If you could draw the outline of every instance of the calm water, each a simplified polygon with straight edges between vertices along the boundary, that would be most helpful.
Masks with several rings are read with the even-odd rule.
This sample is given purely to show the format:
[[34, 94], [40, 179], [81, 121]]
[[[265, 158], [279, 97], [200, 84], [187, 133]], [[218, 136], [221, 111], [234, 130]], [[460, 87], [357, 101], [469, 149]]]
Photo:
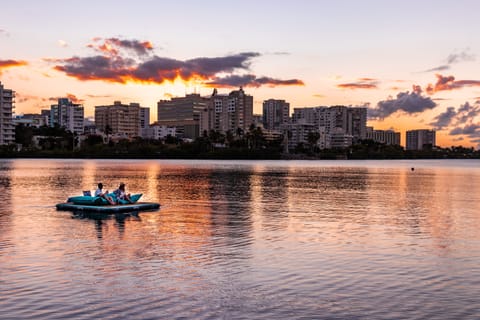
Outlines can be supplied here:
[[[0, 160], [0, 319], [7, 319], [306, 319], [480, 319], [480, 161], [316, 161], [310, 162], [206, 161], [22, 160]], [[144, 192], [143, 200], [162, 203], [160, 211], [141, 213], [137, 216], [84, 217], [56, 210], [54, 205], [86, 189], [93, 189], [100, 180], [111, 191], [123, 180], [131, 193]]]

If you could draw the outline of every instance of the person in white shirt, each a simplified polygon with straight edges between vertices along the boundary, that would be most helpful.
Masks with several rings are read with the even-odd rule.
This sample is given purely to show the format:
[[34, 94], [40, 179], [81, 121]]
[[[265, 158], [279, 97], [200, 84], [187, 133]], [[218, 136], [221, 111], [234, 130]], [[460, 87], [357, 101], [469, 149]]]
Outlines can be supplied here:
[[104, 192], [103, 191], [103, 185], [102, 183], [98, 183], [98, 187], [94, 194], [95, 197], [100, 197], [106, 199], [111, 205], [115, 205], [115, 203], [111, 197], [109, 196], [108, 195], [108, 190]]

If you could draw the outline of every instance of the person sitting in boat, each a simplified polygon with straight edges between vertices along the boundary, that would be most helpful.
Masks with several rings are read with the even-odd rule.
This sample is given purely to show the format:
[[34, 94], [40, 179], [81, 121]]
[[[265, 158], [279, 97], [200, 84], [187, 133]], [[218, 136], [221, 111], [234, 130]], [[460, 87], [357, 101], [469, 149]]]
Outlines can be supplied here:
[[131, 200], [130, 195], [125, 192], [125, 185], [124, 183], [120, 183], [119, 188], [113, 192], [115, 195], [117, 199], [117, 201], [120, 200], [125, 200], [129, 202], [130, 203], [135, 203]]
[[116, 204], [113, 200], [112, 197], [108, 196], [108, 190], [104, 192], [103, 191], [103, 185], [102, 183], [98, 183], [98, 187], [94, 194], [95, 197], [100, 197], [106, 199], [111, 205], [115, 205]]

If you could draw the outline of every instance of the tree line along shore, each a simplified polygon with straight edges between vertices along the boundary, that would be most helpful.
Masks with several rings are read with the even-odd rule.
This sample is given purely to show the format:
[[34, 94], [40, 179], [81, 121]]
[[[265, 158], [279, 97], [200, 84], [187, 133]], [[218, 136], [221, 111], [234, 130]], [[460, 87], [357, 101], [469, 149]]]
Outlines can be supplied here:
[[147, 159], [299, 159], [451, 159], [480, 159], [480, 151], [470, 147], [455, 146], [444, 148], [433, 146], [427, 146], [422, 150], [406, 150], [400, 145], [388, 145], [368, 140], [361, 140], [348, 148], [332, 149], [319, 149], [316, 143], [318, 139], [315, 135], [309, 136], [308, 143], [301, 143], [293, 149], [286, 150], [283, 136], [273, 140], [267, 140], [263, 134], [261, 128], [255, 128], [240, 136], [229, 133], [223, 134], [214, 131], [206, 132], [194, 140], [185, 140], [170, 136], [163, 139], [157, 140], [139, 138], [129, 139], [106, 139], [100, 135], [91, 134], [80, 142], [78, 137], [61, 127], [43, 127], [37, 128], [17, 126], [15, 138], [16, 145], [0, 146], [0, 157], [5, 158], [120, 158]]

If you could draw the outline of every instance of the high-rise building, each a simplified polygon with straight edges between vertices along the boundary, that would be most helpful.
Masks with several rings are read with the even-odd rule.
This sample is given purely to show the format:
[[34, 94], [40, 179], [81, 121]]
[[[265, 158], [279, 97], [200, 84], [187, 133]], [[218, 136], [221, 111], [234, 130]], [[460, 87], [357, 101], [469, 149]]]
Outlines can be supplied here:
[[149, 127], [150, 123], [150, 108], [146, 107], [140, 107], [139, 109], [139, 113], [140, 129], [144, 129]]
[[[302, 143], [306, 145], [309, 143], [308, 138], [310, 132], [314, 132], [318, 131], [318, 127], [312, 124], [302, 123], [289, 123], [282, 126], [282, 130], [286, 132], [284, 135], [288, 145], [288, 149], [293, 150], [298, 144]], [[321, 136], [319, 140], [321, 140]]]
[[367, 127], [366, 130], [366, 139], [370, 139], [376, 142], [381, 143], [388, 145], [400, 145], [400, 141], [401, 137], [400, 132], [396, 132], [392, 130], [376, 130], [372, 127]]
[[5, 89], [0, 81], [0, 145], [7, 145], [15, 143], [15, 130], [12, 117], [13, 117], [13, 113], [15, 98], [15, 92], [10, 89]]
[[176, 135], [179, 137], [194, 139], [201, 135], [204, 130], [209, 130], [208, 123], [208, 115], [207, 111], [209, 98], [202, 97], [198, 94], [190, 94], [183, 97], [175, 97], [170, 100], [160, 100], [157, 104], [158, 109], [157, 114], [158, 126], [176, 127]]
[[138, 103], [122, 104], [121, 101], [115, 101], [113, 105], [99, 106], [95, 106], [95, 124], [98, 130], [109, 134], [120, 135], [128, 137], [135, 137], [140, 136], [141, 132], [140, 125], [140, 106]]
[[422, 129], [414, 130], [406, 131], [406, 150], [421, 150], [429, 148], [435, 147], [436, 141], [436, 133], [434, 130]]
[[74, 103], [67, 98], [59, 98], [57, 105], [51, 105], [50, 114], [50, 126], [54, 126], [57, 125], [77, 134], [82, 134], [84, 130], [84, 109], [83, 105]]
[[284, 100], [270, 99], [263, 102], [263, 125], [265, 129], [272, 130], [280, 130], [280, 127], [289, 123], [290, 104]]
[[244, 132], [248, 131], [250, 126], [253, 122], [253, 96], [247, 95], [241, 87], [239, 90], [233, 91], [226, 95], [218, 94], [216, 88], [210, 98], [208, 110], [209, 115], [208, 124], [209, 128], [224, 133], [230, 131], [234, 133], [240, 128]]
[[[366, 128], [367, 108], [357, 108], [342, 106], [333, 106], [331, 107], [294, 108], [292, 116], [292, 123], [311, 124], [318, 128], [317, 131], [324, 130], [326, 137], [326, 143], [323, 145], [332, 147], [339, 146], [343, 146], [350, 141], [352, 143], [366, 138]], [[333, 139], [336, 141], [328, 141]]]

